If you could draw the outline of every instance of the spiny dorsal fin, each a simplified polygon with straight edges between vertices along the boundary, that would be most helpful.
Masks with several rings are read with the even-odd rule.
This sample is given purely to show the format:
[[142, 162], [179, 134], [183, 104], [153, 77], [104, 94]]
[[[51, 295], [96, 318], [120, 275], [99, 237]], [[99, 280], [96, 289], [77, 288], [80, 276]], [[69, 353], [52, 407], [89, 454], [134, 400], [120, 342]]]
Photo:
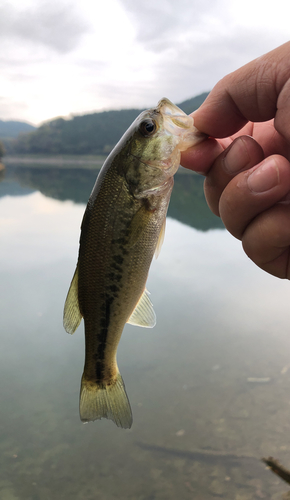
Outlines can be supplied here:
[[127, 323], [138, 326], [148, 328], [153, 328], [156, 323], [156, 316], [151, 302], [149, 296], [149, 292], [145, 289], [136, 306], [132, 314], [128, 320]]
[[164, 241], [166, 225], [166, 218], [165, 218], [160, 231], [159, 235], [158, 240], [155, 251], [155, 258], [157, 259], [159, 255]]
[[64, 327], [67, 333], [73, 334], [79, 325], [81, 321], [82, 317], [79, 307], [78, 296], [78, 266], [77, 266], [69, 289], [65, 303], [64, 309], [63, 322]]

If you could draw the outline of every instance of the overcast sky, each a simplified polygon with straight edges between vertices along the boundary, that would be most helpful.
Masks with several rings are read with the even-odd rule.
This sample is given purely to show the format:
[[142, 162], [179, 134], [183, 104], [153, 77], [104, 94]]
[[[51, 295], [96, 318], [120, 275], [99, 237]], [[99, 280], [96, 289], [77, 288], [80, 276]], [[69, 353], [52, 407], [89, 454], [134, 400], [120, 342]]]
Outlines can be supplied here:
[[287, 41], [290, 37], [290, 2], [279, 0], [268, 2], [260, 0], [145, 0], [50, 0], [0, 0], [0, 119], [17, 119], [36, 124], [54, 117], [110, 109], [152, 107], [161, 97], [166, 96], [176, 103], [211, 89], [220, 78], [249, 61]]

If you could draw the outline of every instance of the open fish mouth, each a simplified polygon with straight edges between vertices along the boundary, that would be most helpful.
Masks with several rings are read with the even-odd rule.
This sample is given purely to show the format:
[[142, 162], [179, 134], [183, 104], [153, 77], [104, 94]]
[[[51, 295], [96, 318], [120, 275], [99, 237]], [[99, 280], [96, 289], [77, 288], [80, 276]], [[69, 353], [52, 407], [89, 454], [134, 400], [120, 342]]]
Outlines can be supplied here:
[[168, 99], [164, 98], [159, 101], [157, 106], [157, 110], [163, 117], [163, 125], [164, 129], [168, 134], [178, 136], [180, 140], [179, 145], [179, 150], [183, 151], [197, 144], [205, 139], [206, 135], [198, 130], [194, 125], [194, 121], [193, 117], [188, 115], [179, 108]]

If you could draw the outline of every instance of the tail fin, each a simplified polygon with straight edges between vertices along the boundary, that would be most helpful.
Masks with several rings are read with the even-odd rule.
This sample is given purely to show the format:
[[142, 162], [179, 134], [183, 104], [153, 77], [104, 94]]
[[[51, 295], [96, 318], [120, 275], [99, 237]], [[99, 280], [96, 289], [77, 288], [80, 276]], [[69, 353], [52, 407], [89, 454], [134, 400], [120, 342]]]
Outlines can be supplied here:
[[86, 380], [82, 377], [80, 400], [80, 417], [83, 422], [88, 422], [103, 418], [111, 419], [118, 427], [126, 428], [130, 428], [132, 424], [132, 414], [130, 404], [125, 389], [124, 382], [119, 372], [114, 384], [101, 386]]

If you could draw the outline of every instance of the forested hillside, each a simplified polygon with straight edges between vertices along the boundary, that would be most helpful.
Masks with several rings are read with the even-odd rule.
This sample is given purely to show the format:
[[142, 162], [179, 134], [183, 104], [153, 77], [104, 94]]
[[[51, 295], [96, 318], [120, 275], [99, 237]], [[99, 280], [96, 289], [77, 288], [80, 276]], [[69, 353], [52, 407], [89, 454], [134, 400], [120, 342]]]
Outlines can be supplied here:
[[[142, 110], [138, 109], [119, 110], [115, 110], [76, 116], [68, 119], [58, 118], [52, 120], [45, 123], [33, 132], [20, 134], [17, 139], [6, 141], [2, 135], [7, 154], [83, 154], [81, 155], [108, 154], [128, 127]], [[179, 107], [187, 113], [191, 112], [198, 108], [209, 93], [204, 93], [196, 97], [180, 103]]]

